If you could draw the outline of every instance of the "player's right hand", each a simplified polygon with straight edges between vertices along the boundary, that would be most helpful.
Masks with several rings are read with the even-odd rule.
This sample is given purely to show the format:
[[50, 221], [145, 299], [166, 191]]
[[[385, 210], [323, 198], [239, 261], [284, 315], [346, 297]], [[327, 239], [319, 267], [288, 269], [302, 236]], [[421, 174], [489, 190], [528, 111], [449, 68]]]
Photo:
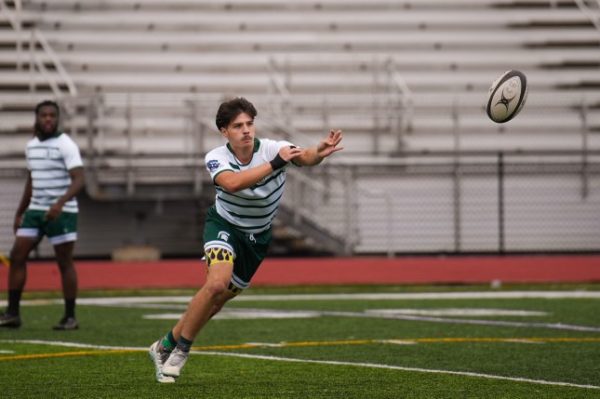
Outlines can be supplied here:
[[285, 146], [280, 149], [278, 154], [284, 161], [288, 162], [301, 155], [303, 150], [299, 148], [294, 146]]

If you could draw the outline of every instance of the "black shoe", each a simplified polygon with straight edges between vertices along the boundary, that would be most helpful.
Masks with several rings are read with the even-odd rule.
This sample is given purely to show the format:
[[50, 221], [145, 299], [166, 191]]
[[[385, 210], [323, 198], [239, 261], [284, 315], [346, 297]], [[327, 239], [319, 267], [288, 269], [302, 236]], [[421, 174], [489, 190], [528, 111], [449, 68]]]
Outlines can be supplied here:
[[75, 330], [79, 328], [79, 326], [77, 320], [73, 317], [63, 317], [59, 322], [57, 325], [53, 326], [53, 330]]
[[21, 320], [19, 315], [14, 315], [9, 313], [5, 313], [1, 315], [0, 316], [0, 327], [13, 328], [19, 328], [21, 325]]

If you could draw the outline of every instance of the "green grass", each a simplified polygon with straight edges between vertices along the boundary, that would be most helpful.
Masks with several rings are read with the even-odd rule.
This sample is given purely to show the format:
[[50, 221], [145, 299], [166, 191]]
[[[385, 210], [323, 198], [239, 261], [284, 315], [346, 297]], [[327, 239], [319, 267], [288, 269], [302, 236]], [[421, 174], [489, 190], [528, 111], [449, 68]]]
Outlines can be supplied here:
[[[175, 321], [143, 318], [146, 314], [181, 313], [181, 304], [155, 308], [79, 305], [77, 310], [81, 330], [57, 333], [49, 328], [61, 317], [62, 306], [55, 304], [22, 307], [23, 327], [17, 330], [0, 330], [0, 396], [8, 398], [88, 398], [198, 398], [600, 398], [600, 389], [560, 386], [555, 383], [600, 386], [600, 299], [531, 299], [406, 300], [232, 301], [227, 309], [311, 310], [321, 312], [352, 312], [360, 314], [371, 309], [421, 309], [464, 308], [545, 311], [545, 316], [443, 316], [439, 321], [386, 319], [348, 315], [282, 319], [216, 319], [211, 321], [196, 340], [194, 353], [176, 384], [162, 385], [154, 382], [153, 369], [144, 348], [169, 330]], [[305, 294], [364, 292], [452, 292], [488, 290], [485, 286], [416, 287], [299, 287], [249, 290], [245, 295], [300, 293]], [[108, 293], [86, 292], [81, 297], [148, 295], [192, 295], [192, 291], [120, 291]], [[23, 342], [25, 340], [57, 341], [142, 349], [110, 351], [96, 348], [82, 348]], [[583, 286], [504, 286], [502, 290], [574, 290]], [[517, 326], [481, 325], [459, 322], [466, 319], [519, 322]], [[558, 324], [597, 327], [591, 332], [550, 328]], [[26, 299], [57, 298], [59, 294], [26, 294]], [[285, 343], [278, 346], [243, 346], [247, 343]], [[416, 340], [413, 344], [394, 344], [383, 340]], [[505, 339], [529, 339], [537, 342], [509, 342]], [[586, 285], [585, 290], [600, 290], [600, 286]]]

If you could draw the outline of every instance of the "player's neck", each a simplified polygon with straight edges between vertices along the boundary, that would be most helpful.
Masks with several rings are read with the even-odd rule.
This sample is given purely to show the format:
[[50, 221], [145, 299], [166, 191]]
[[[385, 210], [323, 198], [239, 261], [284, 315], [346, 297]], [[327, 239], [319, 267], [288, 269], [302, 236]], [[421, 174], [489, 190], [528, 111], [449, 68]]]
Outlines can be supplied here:
[[233, 151], [236, 158], [243, 164], [247, 164], [252, 160], [253, 154], [253, 150], [251, 147], [250, 149], [246, 148], [238, 149], [240, 148], [233, 148]]
[[229, 147], [239, 162], [243, 164], [247, 164], [251, 162], [253, 155], [255, 151], [254, 142], [252, 146], [246, 145], [235, 146], [229, 143]]

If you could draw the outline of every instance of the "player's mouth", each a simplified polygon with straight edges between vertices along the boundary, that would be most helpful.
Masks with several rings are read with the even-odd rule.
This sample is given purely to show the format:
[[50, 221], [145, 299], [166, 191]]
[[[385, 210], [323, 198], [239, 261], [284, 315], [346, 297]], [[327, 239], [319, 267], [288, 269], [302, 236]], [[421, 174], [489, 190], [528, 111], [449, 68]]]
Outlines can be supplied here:
[[46, 133], [52, 133], [55, 129], [54, 123], [50, 122], [46, 123], [45, 122], [42, 126], [43, 131]]

